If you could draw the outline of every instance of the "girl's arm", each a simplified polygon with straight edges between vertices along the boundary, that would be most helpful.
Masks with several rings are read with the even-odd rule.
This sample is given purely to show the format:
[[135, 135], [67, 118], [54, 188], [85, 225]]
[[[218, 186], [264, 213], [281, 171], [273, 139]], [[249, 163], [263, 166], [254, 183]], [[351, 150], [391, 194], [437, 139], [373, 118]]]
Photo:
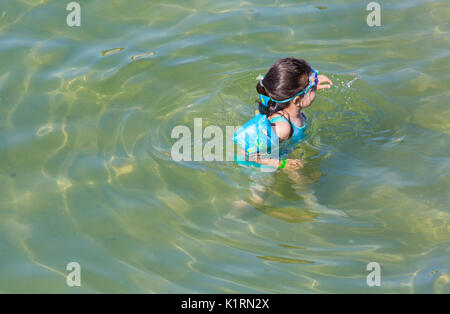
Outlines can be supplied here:
[[260, 164], [270, 166], [274, 168], [284, 168], [290, 170], [297, 170], [303, 168], [304, 164], [301, 160], [295, 159], [277, 159], [265, 157], [258, 154], [251, 155], [246, 158], [244, 157], [245, 155], [245, 151], [240, 148], [238, 148], [238, 155], [242, 155], [242, 160], [246, 160], [254, 162]]
[[261, 156], [257, 155], [255, 155], [248, 160], [250, 160], [257, 163], [269, 166], [276, 168], [284, 168], [290, 170], [297, 170], [303, 168], [304, 164], [301, 160], [295, 159], [275, 159], [265, 158]]

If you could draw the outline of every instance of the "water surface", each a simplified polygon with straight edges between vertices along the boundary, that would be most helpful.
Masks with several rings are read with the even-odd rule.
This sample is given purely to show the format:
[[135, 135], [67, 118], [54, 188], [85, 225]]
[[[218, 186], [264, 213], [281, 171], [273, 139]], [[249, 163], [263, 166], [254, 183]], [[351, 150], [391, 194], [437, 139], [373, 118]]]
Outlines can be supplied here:
[[[0, 292], [44, 292], [260, 293], [363, 292], [450, 293], [449, 213], [450, 159], [449, 58], [449, 9], [447, 1], [383, 1], [381, 27], [367, 27], [365, 1], [214, 1], [210, 0], [156, 1], [79, 1], [82, 11], [80, 28], [66, 26], [66, 1], [26, 0], [1, 0], [0, 13]], [[292, 155], [306, 161], [305, 170], [297, 175], [278, 173], [266, 180], [230, 162], [175, 162], [170, 158], [172, 129], [179, 124], [193, 127], [193, 118], [203, 118], [203, 125], [240, 126], [254, 114], [256, 78], [278, 59], [289, 55], [304, 58], [336, 83], [332, 90], [322, 92], [306, 112], [311, 126], [306, 140]], [[77, 261], [82, 267], [82, 287], [71, 288], [66, 285], [67, 263]], [[366, 264], [378, 261], [382, 269], [381, 287], [366, 286]], [[254, 201], [253, 189], [265, 185], [262, 203]]]

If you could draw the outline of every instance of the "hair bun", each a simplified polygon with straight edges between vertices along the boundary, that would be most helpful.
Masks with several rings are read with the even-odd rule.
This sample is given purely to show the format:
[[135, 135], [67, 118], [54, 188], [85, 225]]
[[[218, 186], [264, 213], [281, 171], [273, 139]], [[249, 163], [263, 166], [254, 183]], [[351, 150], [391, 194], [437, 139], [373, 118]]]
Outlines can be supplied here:
[[262, 95], [268, 96], [268, 95], [264, 86], [262, 82], [263, 81], [259, 81], [256, 87], [256, 89], [259, 94], [264, 94]]

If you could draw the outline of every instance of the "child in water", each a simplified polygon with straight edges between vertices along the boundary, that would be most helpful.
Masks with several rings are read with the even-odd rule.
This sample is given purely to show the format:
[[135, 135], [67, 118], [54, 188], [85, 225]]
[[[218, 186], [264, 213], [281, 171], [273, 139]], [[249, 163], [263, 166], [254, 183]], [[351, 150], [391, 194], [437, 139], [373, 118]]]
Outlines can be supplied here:
[[[258, 103], [260, 113], [266, 116], [272, 127], [272, 129], [279, 138], [281, 155], [286, 155], [282, 149], [294, 146], [304, 139], [304, 134], [307, 126], [305, 114], [301, 111], [310, 106], [314, 100], [316, 95], [316, 90], [331, 88], [333, 84], [331, 80], [324, 75], [320, 75], [304, 59], [289, 58], [285, 58], [277, 61], [262, 78], [258, 83], [256, 87], [259, 97]], [[266, 158], [258, 154], [249, 157], [251, 161], [261, 164], [281, 169], [283, 168], [295, 170], [303, 167], [303, 161], [296, 159], [281, 159]]]
[[[315, 212], [330, 213], [330, 211], [319, 204], [313, 192], [308, 190], [309, 182], [316, 179], [306, 177], [302, 173], [295, 171], [303, 167], [303, 162], [298, 159], [287, 158], [289, 153], [294, 150], [296, 145], [304, 139], [307, 125], [306, 117], [302, 111], [313, 103], [317, 90], [330, 88], [334, 84], [327, 76], [318, 74], [304, 59], [285, 58], [277, 61], [262, 78], [258, 83], [256, 88], [259, 95], [258, 102], [260, 115], [254, 116], [255, 121], [265, 121], [260, 124], [249, 121], [235, 134], [235, 140], [245, 151], [244, 155], [246, 160], [242, 162], [236, 160], [239, 164], [248, 165], [248, 161], [259, 164], [254, 166], [270, 167], [272, 169], [283, 169], [292, 170], [287, 173], [292, 182], [294, 190], [300, 195], [306, 207], [312, 210], [312, 216]], [[262, 204], [265, 197], [265, 191], [273, 185], [274, 177], [262, 172], [252, 172], [251, 177], [252, 182], [250, 188], [252, 206], [245, 200], [234, 201], [234, 206], [229, 215], [233, 217], [239, 217], [245, 214], [244, 208], [259, 208], [257, 204]], [[246, 135], [258, 139], [260, 126], [271, 129], [277, 135], [279, 142], [278, 157], [274, 158], [260, 153], [251, 153], [248, 148], [250, 141], [246, 141]], [[276, 210], [265, 213], [284, 220], [297, 222], [297, 215], [281, 210]], [[250, 132], [246, 132], [252, 125], [257, 127]], [[340, 211], [331, 211], [334, 215]]]

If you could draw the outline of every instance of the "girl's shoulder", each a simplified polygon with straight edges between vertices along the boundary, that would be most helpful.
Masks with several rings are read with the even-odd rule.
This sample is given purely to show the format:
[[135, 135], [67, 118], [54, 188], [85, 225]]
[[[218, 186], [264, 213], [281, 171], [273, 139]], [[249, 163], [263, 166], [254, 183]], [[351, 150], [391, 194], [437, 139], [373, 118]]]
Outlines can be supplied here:
[[291, 137], [292, 127], [288, 120], [283, 115], [276, 113], [268, 117], [268, 119], [272, 125], [273, 129], [277, 135], [281, 140], [287, 140]]

